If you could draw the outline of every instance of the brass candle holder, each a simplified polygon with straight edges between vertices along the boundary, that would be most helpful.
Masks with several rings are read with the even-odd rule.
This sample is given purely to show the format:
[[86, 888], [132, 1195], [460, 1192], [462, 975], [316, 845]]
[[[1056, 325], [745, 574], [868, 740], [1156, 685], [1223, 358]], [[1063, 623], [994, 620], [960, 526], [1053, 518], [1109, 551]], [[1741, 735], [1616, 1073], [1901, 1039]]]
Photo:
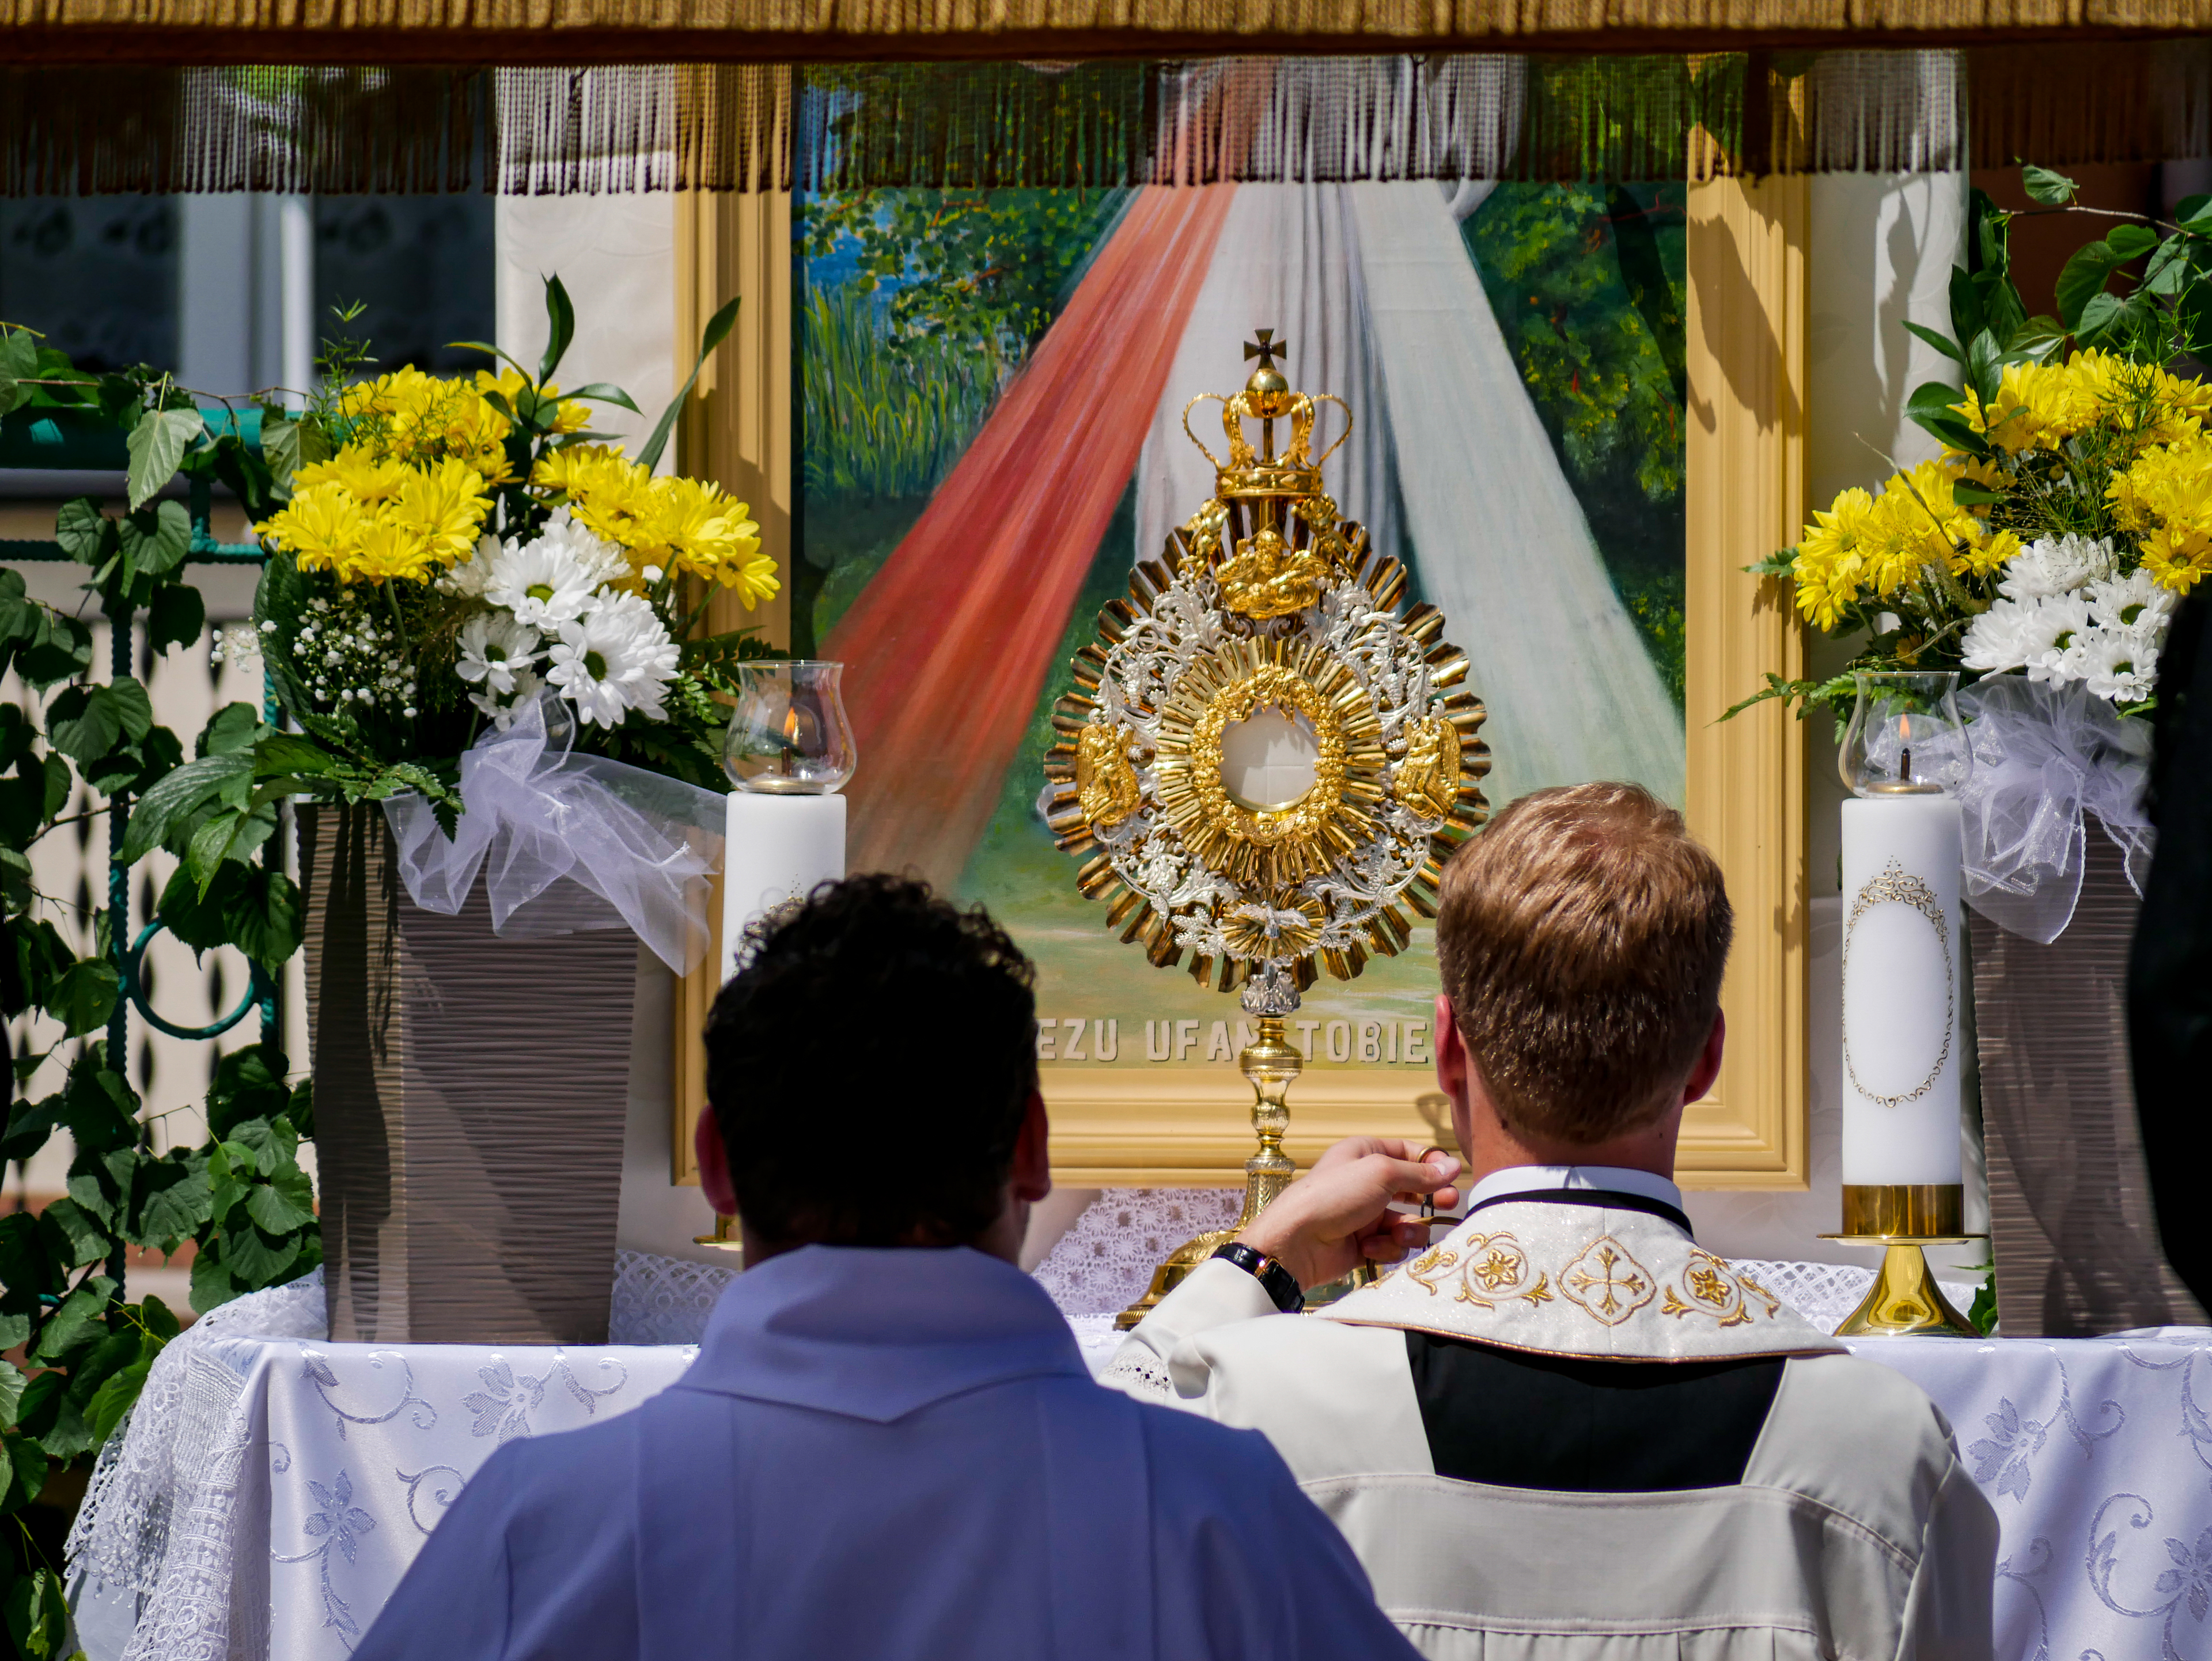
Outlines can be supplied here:
[[1963, 1231], [1964, 1191], [1960, 1184], [1845, 1184], [1842, 1190], [1842, 1231], [1820, 1238], [1885, 1248], [1884, 1260], [1865, 1299], [1836, 1330], [1838, 1336], [1980, 1335], [1969, 1320], [1949, 1304], [1925, 1261], [1926, 1245], [1963, 1244], [1987, 1238]]

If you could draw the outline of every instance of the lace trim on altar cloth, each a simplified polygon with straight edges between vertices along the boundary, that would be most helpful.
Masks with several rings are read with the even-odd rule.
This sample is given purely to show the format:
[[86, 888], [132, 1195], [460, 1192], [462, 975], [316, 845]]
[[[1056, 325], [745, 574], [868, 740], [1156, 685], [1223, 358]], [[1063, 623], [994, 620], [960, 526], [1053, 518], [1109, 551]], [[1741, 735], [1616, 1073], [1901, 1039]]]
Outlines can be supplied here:
[[[1833, 1333], [1866, 1297], [1875, 1280], [1875, 1270], [1853, 1264], [1747, 1259], [1728, 1259], [1733, 1268], [1748, 1274], [1823, 1332]], [[1946, 1299], [1962, 1314], [1969, 1309], [1979, 1287], [1972, 1282], [1937, 1281]]]
[[[70, 1567], [115, 1591], [152, 1592], [168, 1553], [173, 1495], [196, 1491], [211, 1433], [227, 1419], [229, 1404], [196, 1378], [192, 1360], [213, 1340], [243, 1335], [314, 1340], [328, 1336], [323, 1273], [319, 1268], [296, 1281], [234, 1299], [202, 1316], [156, 1355], [138, 1400], [102, 1448], [64, 1549]], [[177, 1461], [181, 1449], [194, 1468], [180, 1471]]]
[[734, 1268], [670, 1258], [625, 1249], [616, 1252], [608, 1342], [617, 1345], [694, 1344], [701, 1342], [710, 1312], [738, 1272]]
[[1158, 1262], [1192, 1236], [1233, 1223], [1242, 1207], [1243, 1189], [1139, 1189], [1107, 1191], [1088, 1208], [1032, 1273], [1063, 1311], [1072, 1316], [1118, 1312], [1145, 1294]]

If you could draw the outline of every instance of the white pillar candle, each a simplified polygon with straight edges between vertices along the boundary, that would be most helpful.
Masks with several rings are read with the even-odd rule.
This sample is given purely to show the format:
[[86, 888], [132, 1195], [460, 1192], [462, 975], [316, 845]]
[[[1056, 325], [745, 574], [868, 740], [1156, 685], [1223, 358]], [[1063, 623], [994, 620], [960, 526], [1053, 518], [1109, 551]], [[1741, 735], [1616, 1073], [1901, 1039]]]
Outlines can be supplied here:
[[818, 883], [845, 875], [847, 801], [842, 794], [775, 794], [736, 790], [727, 795], [726, 851], [723, 879], [721, 981], [726, 983], [734, 971], [736, 950], [745, 926], [767, 909], [805, 894]]
[[1965, 950], [1960, 901], [1960, 809], [1948, 796], [1929, 794], [1881, 795], [1846, 800], [1842, 806], [1842, 895], [1844, 905], [1842, 1181], [1848, 1185], [1960, 1183], [1960, 1088], [1963, 1056], [1960, 960]]

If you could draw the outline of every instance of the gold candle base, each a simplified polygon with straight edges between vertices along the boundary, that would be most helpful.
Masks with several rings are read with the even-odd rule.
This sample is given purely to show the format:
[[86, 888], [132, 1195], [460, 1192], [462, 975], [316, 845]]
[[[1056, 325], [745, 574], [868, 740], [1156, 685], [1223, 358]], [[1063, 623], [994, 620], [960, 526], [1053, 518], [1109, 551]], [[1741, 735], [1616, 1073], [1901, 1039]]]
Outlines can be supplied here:
[[1218, 1246], [1235, 1238], [1291, 1183], [1297, 1167], [1281, 1148], [1290, 1116], [1285, 1097], [1304, 1065], [1298, 1050], [1285, 1042], [1283, 1016], [1263, 1014], [1258, 1017], [1259, 1039], [1239, 1054], [1239, 1068], [1255, 1090], [1251, 1117], [1260, 1146], [1245, 1165], [1247, 1180], [1244, 1201], [1237, 1218], [1225, 1227], [1200, 1233], [1176, 1249], [1157, 1269], [1145, 1295], [1115, 1317], [1116, 1331], [1131, 1329]]
[[695, 1237], [694, 1244], [741, 1255], [743, 1249], [738, 1217], [717, 1214], [715, 1228], [714, 1233]]
[[1843, 1232], [1820, 1238], [1885, 1247], [1884, 1260], [1865, 1299], [1838, 1328], [1836, 1335], [1933, 1335], [1980, 1336], [1970, 1321], [1948, 1304], [1929, 1269], [1923, 1250], [1926, 1245], [1959, 1244], [1987, 1237], [1963, 1232], [1963, 1185], [1846, 1185], [1842, 1189]]

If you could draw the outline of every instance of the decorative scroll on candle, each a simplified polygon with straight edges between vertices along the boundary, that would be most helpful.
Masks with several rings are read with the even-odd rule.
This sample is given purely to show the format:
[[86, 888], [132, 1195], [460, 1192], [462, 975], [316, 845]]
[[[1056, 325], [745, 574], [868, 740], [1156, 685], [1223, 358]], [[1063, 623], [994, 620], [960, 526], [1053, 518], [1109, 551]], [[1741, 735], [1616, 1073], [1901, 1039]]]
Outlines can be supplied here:
[[1853, 1053], [1852, 1035], [1847, 1020], [1842, 1045], [1847, 1073], [1854, 1087], [1863, 1095], [1887, 1108], [1920, 1099], [1935, 1086], [1949, 1059], [1956, 1019], [1955, 976], [1950, 944], [1950, 928], [1936, 892], [1921, 879], [1904, 871], [1893, 857], [1880, 875], [1866, 883], [1856, 894], [1845, 928], [1841, 974], [1848, 983], [1852, 944], [1860, 920], [1873, 907], [1888, 903], [1906, 905], [1927, 917], [1942, 953], [1946, 1004], [1941, 1049], [1925, 1076], [1910, 1090], [1887, 1096], [1869, 1088], [1859, 1077]]

